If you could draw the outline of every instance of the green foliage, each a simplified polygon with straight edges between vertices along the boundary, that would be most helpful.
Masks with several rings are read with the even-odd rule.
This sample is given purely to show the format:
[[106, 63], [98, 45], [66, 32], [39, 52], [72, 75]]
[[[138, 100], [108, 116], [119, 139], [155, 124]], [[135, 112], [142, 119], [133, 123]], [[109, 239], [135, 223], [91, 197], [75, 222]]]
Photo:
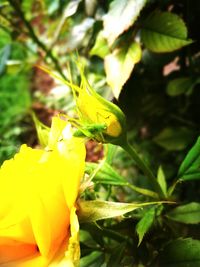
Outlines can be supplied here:
[[7, 158], [11, 157], [17, 150], [20, 143], [20, 136], [26, 131], [24, 127], [20, 127], [19, 124], [27, 112], [31, 104], [30, 95], [28, 91], [29, 86], [29, 82], [26, 74], [19, 73], [15, 75], [10, 74], [0, 77], [0, 106], [2, 111], [4, 111], [0, 113], [0, 126], [1, 124], [0, 133], [1, 138], [0, 142], [1, 146], [0, 153], [0, 164]]
[[[122, 185], [120, 186], [126, 185], [129, 183], [120, 175], [106, 162], [105, 161], [100, 169], [101, 170], [98, 170], [93, 179], [96, 183], [108, 184], [113, 185]], [[86, 165], [86, 173], [91, 174], [98, 168], [98, 164], [89, 162]]]
[[165, 175], [163, 170], [161, 166], [160, 166], [158, 170], [157, 179], [158, 182], [160, 186], [165, 197], [167, 197], [167, 183]]
[[160, 253], [159, 262], [160, 266], [167, 267], [167, 266], [188, 267], [194, 267], [199, 265], [200, 263], [200, 241], [198, 240], [194, 240], [190, 238], [186, 239], [180, 239], [174, 240], [170, 242], [164, 248], [161, 254]]
[[193, 41], [187, 39], [187, 29], [184, 23], [180, 17], [174, 14], [167, 12], [154, 12], [144, 21], [142, 30], [141, 35], [142, 40], [148, 49], [154, 52], [170, 52], [175, 50], [187, 45]]
[[104, 261], [104, 257], [103, 253], [98, 251], [95, 251], [86, 256], [81, 259], [80, 263], [80, 267], [89, 267], [87, 266], [96, 267], [101, 267]]
[[181, 223], [190, 224], [195, 224], [200, 223], [200, 203], [196, 203], [195, 202], [180, 206], [170, 211], [166, 216], [170, 219]]
[[139, 241], [138, 244], [139, 246], [142, 241], [144, 236], [150, 228], [152, 225], [154, 221], [155, 213], [155, 207], [153, 207], [146, 211], [142, 219], [137, 223], [136, 227], [136, 231], [139, 237]]
[[[85, 66], [85, 74], [91, 86], [103, 96], [119, 105], [126, 114], [127, 119], [129, 143], [135, 147], [131, 158], [120, 148], [109, 144], [102, 149], [95, 147], [93, 152], [88, 144], [88, 159], [93, 162], [86, 162], [86, 175], [79, 194], [84, 201], [80, 204], [79, 217], [84, 209], [85, 214], [80, 225], [81, 258], [80, 267], [148, 266], [198, 266], [200, 251], [199, 235], [200, 227], [199, 199], [200, 159], [200, 119], [199, 114], [200, 92], [199, 78], [200, 68], [199, 39], [200, 41], [199, 20], [200, 1], [175, 0], [123, 0], [99, 1], [95, 0], [37, 1], [14, 1], [8, 0], [0, 4], [0, 135], [0, 162], [12, 156], [18, 149], [22, 142], [35, 145], [35, 134], [31, 117], [27, 117], [31, 104], [32, 94], [37, 118], [42, 118], [43, 124], [35, 118], [36, 129], [41, 143], [45, 147], [48, 128], [52, 115], [59, 112], [76, 118], [70, 86], [64, 85], [58, 79], [54, 81], [38, 69], [33, 69], [34, 64], [45, 65], [59, 76], [78, 85], [81, 79], [74, 62], [74, 54], [78, 54], [78, 62]], [[102, 131], [101, 124], [81, 126], [75, 131], [75, 135], [90, 137]], [[166, 204], [158, 204], [165, 200]]]
[[191, 94], [195, 86], [199, 81], [190, 77], [182, 77], [180, 78], [176, 78], [178, 79], [171, 80], [167, 86], [167, 94], [170, 96], [178, 96], [182, 94]]
[[200, 179], [200, 173], [199, 169], [200, 165], [200, 137], [199, 137], [196, 142], [195, 144], [188, 153], [180, 166], [178, 173], [178, 177], [183, 180], [187, 180]]

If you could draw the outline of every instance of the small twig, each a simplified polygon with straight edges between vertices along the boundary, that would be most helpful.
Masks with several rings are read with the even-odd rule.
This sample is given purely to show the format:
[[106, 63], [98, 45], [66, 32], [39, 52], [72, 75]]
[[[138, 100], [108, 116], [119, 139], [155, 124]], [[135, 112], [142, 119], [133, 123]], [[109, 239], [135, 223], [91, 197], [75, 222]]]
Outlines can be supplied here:
[[28, 31], [30, 36], [35, 43], [45, 52], [47, 57], [49, 57], [52, 61], [54, 63], [55, 67], [60, 74], [65, 80], [66, 78], [64, 74], [65, 73], [63, 73], [58, 61], [54, 56], [52, 53], [51, 49], [48, 49], [43, 42], [40, 41], [35, 33], [35, 32], [29, 21], [25, 18], [24, 14], [20, 7], [16, 2], [15, 0], [7, 0], [14, 9], [20, 18], [22, 20]]

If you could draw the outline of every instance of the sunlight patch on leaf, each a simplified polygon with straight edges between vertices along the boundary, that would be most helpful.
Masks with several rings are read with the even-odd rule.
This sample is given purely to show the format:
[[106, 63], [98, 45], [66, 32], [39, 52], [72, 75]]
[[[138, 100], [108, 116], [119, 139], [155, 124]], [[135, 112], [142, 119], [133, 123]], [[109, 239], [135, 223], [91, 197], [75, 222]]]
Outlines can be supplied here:
[[109, 8], [109, 12], [105, 15], [104, 20], [104, 36], [107, 38], [110, 45], [116, 40], [116, 38], [131, 26], [133, 25], [145, 4], [146, 4], [146, 0], [116, 0], [112, 1]]
[[110, 86], [112, 89], [114, 95], [117, 99], [119, 97], [122, 87], [128, 79], [130, 76], [135, 64], [139, 62], [141, 58], [142, 53], [140, 45], [138, 43], [134, 42], [129, 46], [115, 49], [112, 54], [107, 55], [105, 59], [105, 69], [107, 78], [107, 82]]

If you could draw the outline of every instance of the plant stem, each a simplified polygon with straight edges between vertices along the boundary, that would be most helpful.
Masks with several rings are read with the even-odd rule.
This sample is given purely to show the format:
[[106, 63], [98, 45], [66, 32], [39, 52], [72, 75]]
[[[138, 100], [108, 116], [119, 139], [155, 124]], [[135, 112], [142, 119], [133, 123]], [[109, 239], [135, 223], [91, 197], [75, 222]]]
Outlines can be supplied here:
[[66, 78], [60, 66], [56, 57], [52, 54], [52, 50], [47, 48], [44, 43], [40, 41], [35, 33], [35, 32], [29, 21], [25, 18], [24, 14], [16, 0], [7, 0], [14, 9], [20, 18], [23, 22], [27, 29], [32, 40], [45, 52], [47, 57], [49, 57], [52, 61], [54, 63], [55, 67], [60, 74], [65, 80]]
[[151, 170], [146, 164], [139, 156], [135, 149], [126, 141], [125, 143], [120, 146], [132, 157], [132, 158], [136, 163], [139, 168], [146, 176], [147, 177], [151, 180], [154, 190], [162, 197], [163, 197], [163, 193], [161, 189], [159, 184], [158, 183], [156, 178]]

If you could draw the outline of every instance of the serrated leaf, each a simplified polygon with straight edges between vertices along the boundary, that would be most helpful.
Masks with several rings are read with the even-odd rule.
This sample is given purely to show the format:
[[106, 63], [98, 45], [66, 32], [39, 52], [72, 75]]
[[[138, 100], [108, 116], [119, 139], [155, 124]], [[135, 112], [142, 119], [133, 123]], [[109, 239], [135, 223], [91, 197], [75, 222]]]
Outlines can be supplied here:
[[180, 206], [174, 209], [165, 215], [170, 219], [181, 223], [190, 224], [195, 224], [200, 223], [200, 203], [196, 203], [195, 202]]
[[178, 15], [168, 12], [153, 12], [144, 22], [142, 27], [141, 34], [141, 38], [145, 46], [150, 50], [154, 52], [170, 52], [179, 49], [184, 46], [188, 45], [193, 42], [191, 39], [187, 39], [187, 29], [184, 22]]
[[177, 96], [186, 93], [192, 92], [193, 89], [197, 82], [197, 80], [195, 80], [190, 77], [182, 77], [170, 81], [167, 86], [167, 94], [171, 96]]
[[78, 209], [78, 213], [79, 221], [82, 222], [95, 222], [99, 220], [121, 216], [136, 209], [141, 208], [145, 206], [163, 203], [164, 202], [156, 202], [136, 203], [123, 203], [119, 202], [101, 201], [100, 200], [86, 201], [81, 200], [78, 204], [79, 208]]
[[133, 25], [145, 4], [146, 4], [146, 0], [115, 0], [113, 1], [112, 1], [109, 8], [109, 12], [104, 16], [104, 35], [107, 39], [110, 45], [116, 40], [116, 38], [131, 26]]
[[139, 237], [138, 247], [140, 245], [142, 241], [144, 236], [148, 231], [152, 225], [154, 221], [155, 215], [155, 207], [153, 207], [146, 211], [146, 212], [142, 219], [137, 223], [136, 227], [136, 231]]
[[[200, 178], [200, 169], [199, 171], [200, 163], [200, 137], [198, 137], [197, 141], [187, 154], [180, 167], [178, 173], [178, 177], [184, 180], [185, 179], [184, 176], [188, 175], [192, 175], [193, 176], [188, 179], [187, 177], [187, 180], [192, 180], [191, 178], [198, 174], [199, 173], [198, 177], [199, 176]], [[196, 169], [196, 173], [195, 171]]]
[[157, 179], [158, 182], [160, 186], [165, 197], [167, 196], [167, 185], [165, 175], [163, 170], [161, 166], [160, 166], [158, 170]]
[[167, 150], [172, 151], [177, 151], [182, 150], [187, 147], [190, 143], [193, 137], [193, 132], [188, 129], [184, 127], [175, 128], [169, 127], [165, 127], [153, 140], [154, 142]]
[[104, 59], [104, 57], [110, 53], [109, 47], [107, 41], [104, 36], [103, 37], [102, 31], [100, 31], [97, 37], [94, 45], [90, 51], [90, 55], [92, 56], [95, 55], [100, 57]]
[[195, 267], [200, 266], [200, 241], [189, 238], [185, 239], [180, 239], [174, 240], [167, 244], [162, 251], [159, 256], [159, 262], [158, 266], [167, 267]]
[[113, 93], [116, 98], [118, 98], [121, 91], [122, 87], [128, 79], [133, 69], [135, 64], [140, 61], [142, 53], [140, 45], [135, 42], [130, 45], [130, 46], [126, 47], [116, 48], [113, 52], [113, 53], [106, 56], [105, 59], [105, 68], [107, 80], [107, 82], [110, 86], [112, 89]]

